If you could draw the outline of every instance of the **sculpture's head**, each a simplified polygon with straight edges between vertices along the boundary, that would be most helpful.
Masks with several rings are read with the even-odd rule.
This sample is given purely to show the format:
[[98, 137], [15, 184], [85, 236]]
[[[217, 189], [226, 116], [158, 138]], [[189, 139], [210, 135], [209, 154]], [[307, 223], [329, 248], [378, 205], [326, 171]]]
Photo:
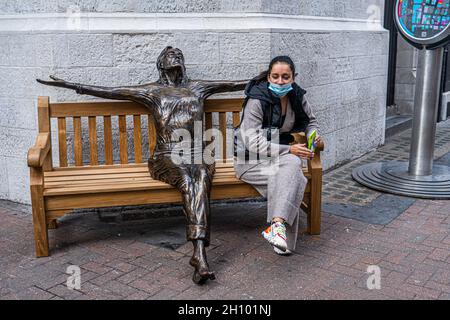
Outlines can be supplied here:
[[158, 81], [160, 83], [168, 85], [171, 84], [179, 84], [186, 83], [188, 80], [186, 75], [186, 71], [184, 63], [184, 57], [182, 52], [180, 49], [167, 46], [160, 54], [157, 60], [157, 66], [159, 73], [160, 77]]

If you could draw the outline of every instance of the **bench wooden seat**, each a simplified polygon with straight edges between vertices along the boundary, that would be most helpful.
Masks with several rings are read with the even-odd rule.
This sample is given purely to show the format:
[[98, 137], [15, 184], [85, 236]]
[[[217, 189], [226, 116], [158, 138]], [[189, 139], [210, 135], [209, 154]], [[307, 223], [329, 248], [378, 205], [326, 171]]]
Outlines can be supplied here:
[[[80, 194], [96, 192], [97, 193], [105, 193], [121, 191], [160, 190], [169, 189], [173, 187], [163, 182], [151, 178], [146, 164], [127, 167], [113, 167], [89, 170], [61, 170], [44, 173], [44, 196], [50, 196]], [[219, 186], [224, 185], [244, 185], [247, 184], [236, 178], [232, 162], [222, 164], [216, 164], [216, 172], [213, 179], [213, 185], [215, 189]], [[212, 199], [222, 199], [225, 195], [217, 194], [213, 194]], [[310, 176], [306, 171], [305, 176]]]
[[[56, 219], [75, 209], [133, 205], [172, 203], [181, 203], [180, 193], [173, 187], [165, 183], [151, 178], [143, 154], [141, 116], [148, 117], [148, 152], [152, 154], [155, 145], [152, 119], [145, 108], [132, 102], [108, 101], [50, 104], [48, 97], [39, 97], [38, 104], [39, 133], [35, 146], [30, 149], [28, 155], [28, 163], [30, 167], [30, 181], [36, 251], [37, 256], [49, 256], [48, 229], [56, 228]], [[227, 145], [223, 142], [224, 154], [222, 159], [216, 159], [216, 171], [211, 192], [211, 200], [259, 197], [259, 193], [250, 185], [236, 178], [232, 159], [225, 158]], [[308, 215], [308, 233], [320, 234], [320, 206], [322, 170], [320, 162], [320, 150], [303, 170], [308, 182], [302, 207]], [[231, 111], [234, 127], [239, 123], [239, 113], [242, 103], [242, 99], [207, 100], [205, 107], [205, 130], [212, 127], [213, 113], [218, 112], [219, 127], [225, 138], [227, 132], [226, 113]], [[112, 136], [112, 124], [111, 119], [114, 115], [118, 117], [118, 122], [120, 153], [120, 163], [113, 163]], [[53, 164], [51, 146], [51, 118], [57, 118], [57, 130], [59, 150], [59, 167]], [[81, 118], [87, 116], [89, 127], [89, 163], [83, 163], [83, 153], [88, 151], [82, 149]], [[134, 162], [128, 160], [127, 132], [126, 115], [133, 117]], [[100, 164], [98, 157], [97, 128], [97, 117], [103, 117], [104, 153], [104, 163]], [[67, 157], [68, 147], [67, 118], [73, 118], [73, 138], [74, 164], [70, 165]]]

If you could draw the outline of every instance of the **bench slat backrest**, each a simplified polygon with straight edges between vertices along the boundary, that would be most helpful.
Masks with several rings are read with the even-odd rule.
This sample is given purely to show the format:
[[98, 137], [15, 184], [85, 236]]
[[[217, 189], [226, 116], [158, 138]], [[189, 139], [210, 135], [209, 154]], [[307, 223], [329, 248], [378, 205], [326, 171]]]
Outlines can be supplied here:
[[[63, 167], [88, 165], [83, 160], [83, 148], [82, 119], [87, 119], [88, 126], [89, 166], [108, 165], [113, 165], [113, 136], [117, 136], [119, 140], [119, 160], [121, 165], [142, 163], [147, 160], [143, 157], [143, 147], [144, 137], [148, 136], [148, 146], [149, 154], [152, 155], [156, 144], [156, 131], [153, 118], [148, 109], [137, 103], [126, 101], [95, 101], [91, 102], [74, 102], [48, 103], [48, 112], [39, 112], [39, 123], [47, 129], [51, 118], [57, 119], [57, 134], [59, 149], [59, 166]], [[227, 114], [231, 114], [232, 126], [235, 127], [239, 124], [243, 98], [233, 98], [231, 99], [211, 99], [205, 101], [204, 130], [213, 128], [215, 118], [214, 114], [218, 114], [218, 127], [223, 138], [221, 145], [223, 149], [220, 157], [225, 161], [227, 157], [227, 133], [230, 129], [227, 122]], [[73, 165], [69, 165], [68, 154], [69, 150], [68, 145], [68, 120], [73, 122]], [[100, 156], [97, 138], [98, 126], [103, 122], [103, 161], [99, 160]], [[134, 153], [134, 161], [128, 158], [128, 129], [133, 141], [132, 149]], [[148, 125], [147, 132], [143, 132], [142, 116], [146, 118]], [[117, 133], [113, 132], [113, 119], [118, 122]], [[40, 97], [39, 100], [49, 101], [48, 97]], [[132, 121], [126, 125], [128, 116]], [[99, 116], [103, 121], [99, 122]]]

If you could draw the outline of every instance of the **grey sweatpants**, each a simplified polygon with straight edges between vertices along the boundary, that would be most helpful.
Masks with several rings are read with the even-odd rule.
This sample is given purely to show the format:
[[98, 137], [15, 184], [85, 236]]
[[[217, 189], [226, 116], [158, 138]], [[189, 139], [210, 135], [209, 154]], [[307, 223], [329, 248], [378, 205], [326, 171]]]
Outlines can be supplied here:
[[[307, 185], [307, 180], [302, 171], [302, 160], [298, 156], [288, 153], [275, 158], [272, 160], [264, 160], [243, 173], [239, 178], [243, 181], [252, 185], [261, 195], [267, 199], [267, 222], [271, 222], [273, 217], [282, 217], [287, 223], [287, 237], [288, 247], [291, 251], [295, 249], [298, 232], [298, 225], [300, 206], [302, 202], [306, 185]], [[239, 168], [237, 168], [236, 172], [239, 172]]]

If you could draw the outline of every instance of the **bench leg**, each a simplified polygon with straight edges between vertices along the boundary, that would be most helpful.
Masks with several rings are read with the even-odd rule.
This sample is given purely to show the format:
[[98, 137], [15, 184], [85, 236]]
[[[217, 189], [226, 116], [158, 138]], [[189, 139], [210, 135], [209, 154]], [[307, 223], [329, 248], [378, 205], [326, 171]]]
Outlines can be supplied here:
[[321, 172], [312, 178], [311, 183], [311, 192], [310, 211], [308, 215], [307, 221], [308, 225], [308, 233], [312, 235], [319, 235], [321, 231], [321, 202], [322, 194], [321, 196], [322, 190], [322, 176]]
[[49, 251], [48, 232], [43, 195], [43, 191], [41, 186], [32, 186], [31, 191], [32, 209], [33, 221], [35, 240], [35, 245], [36, 257], [45, 257], [49, 256]]

